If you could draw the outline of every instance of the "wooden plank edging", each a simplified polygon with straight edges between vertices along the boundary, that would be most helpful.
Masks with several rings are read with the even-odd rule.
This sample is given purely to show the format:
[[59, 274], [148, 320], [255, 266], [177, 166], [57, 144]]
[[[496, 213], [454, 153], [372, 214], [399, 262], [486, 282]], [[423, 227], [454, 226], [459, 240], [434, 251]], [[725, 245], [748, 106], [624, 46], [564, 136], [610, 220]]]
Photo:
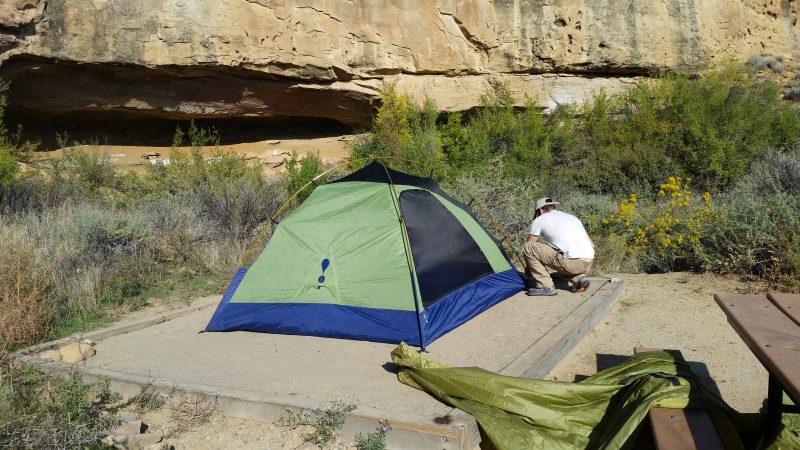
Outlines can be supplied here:
[[622, 295], [625, 287], [625, 281], [621, 279], [610, 279], [585, 301], [559, 323], [502, 369], [499, 373], [503, 375], [514, 376], [536, 379], [544, 378], [581, 340], [607, 313]]

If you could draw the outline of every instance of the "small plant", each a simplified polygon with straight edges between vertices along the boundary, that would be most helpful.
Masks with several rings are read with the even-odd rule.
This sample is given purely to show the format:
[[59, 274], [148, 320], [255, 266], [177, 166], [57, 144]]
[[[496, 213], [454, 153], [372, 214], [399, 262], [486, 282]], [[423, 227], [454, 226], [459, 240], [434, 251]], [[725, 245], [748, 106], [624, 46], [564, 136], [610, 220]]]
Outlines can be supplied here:
[[77, 371], [63, 379], [45, 374], [35, 367], [30, 365], [19, 368], [3, 363], [0, 373], [0, 446], [7, 448], [84, 448], [97, 446], [105, 430], [119, 424], [119, 418], [107, 412], [113, 409], [121, 397], [109, 389], [109, 380], [104, 377], [88, 384]]
[[157, 392], [151, 384], [142, 387], [139, 393], [128, 401], [128, 404], [133, 406], [138, 413], [143, 413], [158, 410], [166, 404], [168, 396]]
[[784, 57], [779, 55], [775, 55], [764, 53], [751, 56], [747, 61], [747, 65], [757, 70], [764, 70], [768, 69], [776, 73], [781, 73], [785, 71], [786, 67], [784, 64]]
[[783, 98], [787, 100], [796, 101], [800, 101], [800, 74], [796, 74], [792, 79], [789, 84], [787, 91], [784, 92]]
[[359, 433], [356, 437], [356, 450], [384, 450], [386, 447], [386, 433], [391, 430], [388, 420], [383, 420], [374, 432], [366, 434]]
[[43, 335], [56, 315], [56, 309], [51, 297], [53, 288], [51, 280], [51, 269], [37, 260], [37, 249], [35, 243], [15, 233], [16, 230], [9, 227], [0, 232], [0, 351], [7, 350], [6, 346], [15, 347], [39, 338]]
[[217, 398], [209, 399], [198, 397], [185, 396], [178, 401], [171, 402], [169, 405], [169, 413], [171, 421], [173, 425], [167, 432], [168, 436], [178, 435], [198, 426], [205, 424], [212, 418], [217, 411]]
[[297, 412], [289, 410], [287, 415], [279, 418], [276, 423], [280, 426], [282, 426], [294, 429], [301, 426], [308, 426], [314, 428], [311, 432], [304, 434], [303, 438], [304, 442], [313, 444], [321, 448], [335, 439], [336, 433], [344, 424], [346, 415], [352, 412], [357, 408], [356, 405], [348, 404], [340, 401], [336, 401], [326, 408], [318, 408], [312, 411], [305, 410]]

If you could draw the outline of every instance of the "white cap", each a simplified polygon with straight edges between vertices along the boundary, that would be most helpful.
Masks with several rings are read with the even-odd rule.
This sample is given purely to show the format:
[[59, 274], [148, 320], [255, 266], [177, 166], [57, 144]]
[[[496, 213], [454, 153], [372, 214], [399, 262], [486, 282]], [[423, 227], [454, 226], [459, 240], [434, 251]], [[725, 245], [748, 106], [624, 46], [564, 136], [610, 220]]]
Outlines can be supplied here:
[[555, 201], [548, 197], [545, 197], [537, 200], [536, 204], [536, 208], [537, 210], [547, 205], [556, 205], [560, 203]]

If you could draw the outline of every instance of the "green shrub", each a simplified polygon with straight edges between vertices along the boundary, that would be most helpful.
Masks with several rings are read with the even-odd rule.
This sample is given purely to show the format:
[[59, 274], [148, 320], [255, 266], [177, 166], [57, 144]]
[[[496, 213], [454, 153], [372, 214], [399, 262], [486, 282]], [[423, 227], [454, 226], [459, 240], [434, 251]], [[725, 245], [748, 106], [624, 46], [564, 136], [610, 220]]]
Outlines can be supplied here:
[[110, 163], [108, 155], [98, 151], [97, 147], [89, 147], [76, 143], [69, 147], [64, 149], [63, 159], [52, 160], [52, 168], [51, 172], [54, 184], [60, 184], [65, 185], [59, 189], [68, 192], [72, 191], [80, 195], [89, 196], [103, 196], [109, 190], [113, 192], [121, 188], [121, 180], [116, 170]]
[[4, 184], [0, 183], [0, 214], [8, 216], [24, 212], [40, 211], [46, 207], [44, 197], [41, 193], [42, 182], [40, 184], [41, 177], [36, 177], [26, 176], [17, 178], [14, 183]]
[[358, 169], [369, 156], [388, 158], [395, 169], [440, 179], [457, 177], [464, 172], [480, 172], [490, 165], [503, 163], [503, 176], [528, 180], [535, 179], [550, 192], [579, 190], [588, 193], [622, 195], [631, 192], [657, 192], [660, 182], [670, 176], [690, 177], [698, 188], [715, 191], [727, 189], [745, 174], [748, 168], [766, 148], [786, 148], [800, 137], [800, 111], [781, 101], [779, 88], [773, 83], [754, 79], [743, 66], [730, 65], [698, 74], [675, 74], [640, 82], [631, 90], [610, 96], [602, 93], [580, 107], [559, 106], [547, 116], [531, 103], [520, 109], [515, 108], [508, 86], [499, 85], [483, 97], [482, 107], [466, 118], [460, 114], [453, 114], [436, 126], [435, 108], [429, 101], [421, 108], [391, 85], [384, 88], [372, 132], [354, 143], [352, 154], [353, 168]]
[[82, 208], [71, 215], [68, 226], [70, 235], [66, 238], [80, 247], [81, 258], [86, 260], [90, 264], [96, 264], [113, 257], [133, 255], [145, 250], [149, 238], [145, 218], [116, 212], [101, 208]]
[[[26, 269], [45, 283], [47, 291], [40, 296], [47, 301], [25, 299], [4, 302], [12, 307], [8, 317], [26, 317], [8, 322], [18, 328], [10, 341], [20, 345], [45, 337], [55, 338], [78, 329], [100, 325], [111, 311], [139, 308], [152, 295], [181, 298], [218, 292], [248, 245], [286, 197], [284, 182], [267, 178], [238, 155], [211, 152], [209, 157], [198, 144], [214, 139], [190, 127], [195, 146], [180, 164], [150, 168], [142, 178], [118, 173], [107, 161], [88, 148], [79, 146], [69, 149], [64, 160], [55, 163], [47, 176], [31, 173], [0, 189], [2, 220], [10, 242], [21, 249], [37, 249], [26, 253]], [[9, 256], [0, 255], [9, 270], [15, 266]]]
[[749, 172], [732, 190], [722, 196], [722, 204], [718, 215], [705, 232], [696, 253], [698, 270], [754, 275], [764, 278], [772, 284], [774, 288], [782, 290], [796, 290], [800, 281], [800, 209], [800, 148], [796, 145], [785, 151], [768, 151], [754, 163]]
[[9, 84], [0, 80], [0, 149], [4, 149], [8, 151], [12, 157], [21, 162], [30, 162], [33, 152], [36, 148], [37, 144], [22, 139], [22, 129], [21, 125], [17, 128], [16, 133], [11, 133], [8, 129], [5, 119], [5, 111], [8, 105], [6, 93]]
[[294, 152], [291, 157], [286, 163], [288, 181], [287, 186], [287, 192], [289, 196], [297, 194], [295, 198], [298, 204], [306, 199], [313, 191], [318, 184], [323, 184], [326, 180], [314, 181], [315, 177], [323, 173], [324, 170], [322, 161], [317, 154], [310, 153], [301, 159]]
[[8, 148], [0, 146], [0, 186], [11, 184], [16, 179], [19, 169], [16, 159]]
[[186, 264], [196, 254], [198, 247], [205, 247], [216, 241], [223, 241], [235, 238], [225, 229], [221, 228], [210, 220], [208, 216], [204, 214], [201, 207], [192, 203], [194, 198], [188, 196], [154, 198], [147, 203], [140, 206], [142, 216], [148, 218], [150, 231], [158, 240], [157, 244], [165, 261], [180, 264]]
[[380, 91], [381, 104], [374, 119], [372, 131], [367, 135], [355, 141], [351, 149], [351, 166], [355, 169], [359, 169], [369, 162], [370, 157], [384, 158], [384, 162], [391, 165], [395, 169], [422, 176], [428, 176], [440, 170], [441, 151], [442, 145], [440, 135], [436, 125], [438, 114], [435, 104], [429, 99], [425, 99], [421, 109], [410, 96], [398, 93], [395, 84], [387, 84]]
[[[147, 205], [114, 211], [101, 205], [83, 204], [50, 209], [42, 213], [18, 215], [3, 229], [9, 233], [8, 241], [18, 243], [8, 248], [37, 249], [24, 254], [37, 257], [25, 263], [22, 272], [46, 283], [47, 292], [40, 294], [45, 300], [42, 310], [50, 314], [37, 319], [36, 299], [24, 301], [25, 308], [14, 307], [7, 317], [23, 315], [26, 319], [11, 322], [17, 328], [29, 322], [35, 325], [22, 341], [29, 342], [47, 334], [51, 324], [47, 317], [57, 317], [59, 323], [73, 321], [78, 325], [87, 326], [100, 323], [105, 313], [117, 309], [136, 309], [157, 291], [162, 295], [183, 297], [193, 292], [203, 295], [219, 291], [221, 278], [226, 278], [241, 254], [242, 242], [221, 224], [205, 219], [204, 212], [195, 210], [196, 205], [176, 199], [155, 199], [161, 207], [157, 208]], [[15, 267], [8, 260], [7, 269]], [[59, 327], [65, 333], [73, 330]], [[177, 287], [173, 280], [181, 280]]]
[[449, 121], [440, 131], [443, 135], [443, 141], [449, 143], [444, 149], [445, 160], [450, 167], [460, 170], [471, 170], [485, 165], [487, 161], [506, 156], [514, 144], [514, 132], [516, 128], [516, 118], [510, 92], [506, 86], [500, 85], [498, 89], [489, 92], [482, 96], [482, 107], [470, 119], [464, 126], [464, 130], [460, 132], [456, 129], [457, 121]]
[[662, 180], [675, 175], [693, 179], [695, 186], [705, 190], [725, 190], [743, 176], [764, 149], [787, 147], [800, 137], [800, 112], [779, 100], [780, 90], [773, 83], [756, 80], [741, 66], [729, 65], [697, 75], [677, 74], [640, 82], [630, 91], [609, 96], [602, 93], [579, 108], [561, 106], [547, 116], [532, 104], [518, 110], [514, 106], [508, 87], [501, 85], [484, 96], [482, 108], [466, 119], [461, 114], [453, 114], [434, 128], [436, 117], [429, 101], [422, 109], [391, 86], [384, 89], [372, 132], [355, 143], [351, 158], [360, 161], [370, 155], [397, 159], [394, 168], [437, 178], [457, 177], [461, 172], [480, 171], [492, 164], [503, 163], [504, 176], [537, 180], [550, 191], [578, 190], [589, 193], [625, 194], [629, 192], [656, 192]]
[[729, 186], [743, 175], [758, 155], [769, 147], [780, 147], [788, 145], [800, 137], [800, 124], [796, 111], [779, 102], [779, 91], [776, 85], [751, 79], [741, 70], [735, 67], [729, 67], [721, 70], [709, 72], [696, 79], [677, 77], [669, 81], [670, 86], [664, 99], [665, 105], [658, 114], [670, 123], [675, 132], [665, 137], [666, 154], [676, 162], [683, 175], [691, 177], [700, 188], [707, 189], [723, 189]]
[[766, 196], [744, 197], [745, 196], [728, 197], [720, 207], [717, 217], [708, 223], [696, 252], [698, 269], [723, 273], [746, 274], [760, 276], [773, 283], [779, 289], [793, 277], [800, 273], [798, 262], [800, 234], [800, 197], [783, 193], [778, 193]]
[[459, 131], [460, 117], [456, 116], [440, 127], [444, 149], [445, 160], [450, 169], [451, 175], [464, 170], [474, 170], [480, 167], [485, 167], [489, 161], [503, 160], [505, 175], [526, 179], [535, 178], [546, 180], [549, 175], [552, 162], [552, 154], [562, 138], [567, 135], [565, 121], [567, 114], [556, 114], [546, 117], [534, 105], [528, 105], [519, 112], [515, 110], [508, 85], [501, 85], [482, 97], [482, 106], [463, 128]]
[[[640, 83], [628, 92], [607, 98], [601, 95], [583, 109], [583, 134], [586, 140], [584, 156], [592, 162], [589, 180], [597, 180], [599, 174], [606, 174], [606, 179], [623, 185], [627, 193], [639, 186], [648, 186], [655, 191], [660, 180], [675, 174], [693, 179], [696, 186], [705, 189], [724, 189], [740, 178], [759, 154], [766, 148], [785, 146], [800, 137], [797, 111], [779, 101], [779, 90], [775, 84], [753, 80], [741, 67], [729, 66], [694, 76], [679, 74]], [[605, 192], [621, 193], [620, 189], [609, 189]], [[598, 187], [586, 186], [595, 192]]]
[[[81, 328], [97, 327], [113, 311], [139, 308], [151, 296], [184, 298], [218, 292], [250, 243], [286, 197], [284, 181], [267, 178], [258, 167], [251, 167], [242, 156], [217, 150], [218, 133], [190, 124], [187, 133], [190, 149], [184, 152], [179, 145], [185, 141], [183, 131], [176, 132], [176, 163], [164, 166], [148, 166], [143, 176], [118, 171], [95, 148], [78, 145], [66, 149], [64, 159], [53, 161], [51, 167], [24, 173], [8, 185], [0, 185], [0, 259], [5, 269], [0, 289], [6, 288], [0, 308], [8, 321], [0, 323], [4, 344], [21, 345], [43, 338], [57, 338]], [[24, 289], [14, 292], [11, 285], [19, 281]], [[66, 146], [67, 136], [59, 136]]]
[[392, 83], [383, 87], [381, 91], [381, 106], [378, 110], [374, 122], [374, 135], [385, 153], [379, 156], [402, 156], [412, 143], [412, 126], [410, 122], [414, 122], [414, 113], [416, 108], [407, 96], [399, 94]]
[[[145, 212], [157, 213], [157, 231], [172, 235], [177, 244], [168, 247], [180, 247], [181, 242], [193, 245], [204, 240], [220, 241], [230, 239], [243, 242], [252, 240], [256, 229], [269, 219], [285, 197], [282, 183], [265, 177], [258, 166], [250, 166], [244, 156], [218, 149], [219, 135], [214, 129], [197, 128], [192, 121], [188, 130], [188, 137], [192, 147], [188, 154], [179, 149], [185, 138], [180, 127], [176, 131], [169, 164], [157, 164], [149, 166], [142, 182], [149, 197], [144, 203], [146, 207]], [[319, 167], [312, 167], [313, 163], [321, 164], [319, 158], [312, 157], [305, 162], [298, 178], [294, 161], [289, 163], [290, 179], [296, 181], [308, 172], [315, 172]], [[181, 227], [168, 226], [163, 222], [169, 214], [169, 220], [179, 220]], [[169, 211], [175, 207], [192, 220], [184, 220]], [[200, 220], [207, 232], [202, 234], [192, 222]], [[186, 251], [179, 250], [176, 256], [181, 260], [187, 260]], [[192, 228], [191, 237], [181, 231], [188, 228]], [[214, 146], [208, 151], [204, 150], [207, 145]]]
[[249, 169], [244, 174], [198, 186], [192, 191], [184, 191], [176, 196], [193, 207], [199, 216], [212, 226], [214, 240], [230, 238], [243, 242], [252, 240], [256, 229], [269, 220], [286, 197], [283, 184], [278, 180], [271, 180]]
[[521, 263], [520, 250], [527, 236], [536, 199], [544, 195], [540, 183], [535, 180], [518, 178], [505, 176], [505, 162], [499, 156], [495, 162], [482, 170], [466, 171], [453, 178], [444, 181], [443, 188], [454, 195], [456, 199], [471, 206], [480, 220], [494, 235], [503, 240], [503, 245], [508, 255]]
[[[106, 304], [120, 305], [124, 303], [119, 294], [133, 292], [132, 286], [147, 286], [155, 272], [155, 266], [162, 258], [155, 236], [149, 232], [146, 218], [133, 212], [112, 210], [102, 207], [83, 204], [49, 210], [41, 214], [30, 214], [15, 218], [14, 229], [20, 238], [40, 248], [40, 265], [47, 264], [53, 285], [51, 296], [59, 308], [58, 314], [61, 319], [67, 320], [73, 316], [97, 311]], [[129, 300], [140, 302], [138, 297]]]
[[761, 154], [751, 167], [748, 174], [739, 181], [731, 192], [733, 197], [740, 196], [752, 197], [767, 196], [780, 192], [795, 195], [800, 194], [800, 142], [783, 151], [771, 149]]
[[193, 191], [200, 188], [212, 188], [243, 179], [260, 178], [260, 168], [249, 166], [244, 156], [219, 148], [220, 134], [213, 128], [198, 127], [191, 121], [187, 131], [188, 139], [191, 146], [187, 152], [181, 147], [186, 138], [181, 128], [177, 127], [173, 140], [173, 144], [168, 161], [164, 161], [147, 166], [142, 186], [146, 193], [157, 195], [176, 194], [182, 191]]

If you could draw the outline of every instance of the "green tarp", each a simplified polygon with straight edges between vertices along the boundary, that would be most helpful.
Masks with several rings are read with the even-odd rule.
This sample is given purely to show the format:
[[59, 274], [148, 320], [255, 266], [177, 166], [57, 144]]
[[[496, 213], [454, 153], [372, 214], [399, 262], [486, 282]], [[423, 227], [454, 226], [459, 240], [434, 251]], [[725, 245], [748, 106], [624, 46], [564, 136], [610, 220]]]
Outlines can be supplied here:
[[[700, 383], [686, 362], [665, 352], [638, 353], [623, 364], [608, 369], [577, 383], [509, 377], [478, 368], [452, 368], [422, 357], [411, 347], [401, 344], [391, 352], [392, 360], [398, 369], [398, 378], [402, 383], [427, 392], [445, 403], [473, 415], [481, 428], [485, 443], [500, 450], [533, 449], [634, 449], [640, 427], [650, 407], [690, 408], [707, 410], [726, 449], [753, 448], [759, 446], [761, 419], [759, 415], [738, 413]], [[771, 448], [776, 449], [800, 448], [800, 425], [796, 415], [784, 414], [785, 429]]]

